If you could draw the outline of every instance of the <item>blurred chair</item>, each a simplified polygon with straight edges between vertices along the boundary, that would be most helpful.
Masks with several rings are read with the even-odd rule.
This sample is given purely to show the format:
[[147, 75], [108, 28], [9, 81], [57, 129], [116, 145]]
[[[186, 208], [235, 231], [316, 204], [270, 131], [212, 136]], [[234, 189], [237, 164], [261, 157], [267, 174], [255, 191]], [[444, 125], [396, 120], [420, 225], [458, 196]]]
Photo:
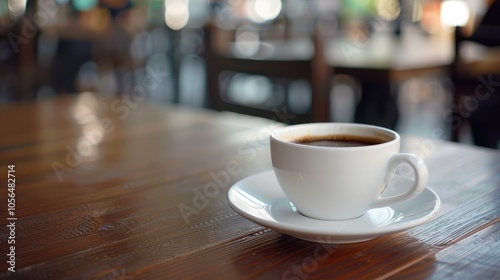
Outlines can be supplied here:
[[469, 123], [475, 144], [486, 147], [497, 148], [500, 138], [500, 30], [500, 1], [494, 1], [482, 20], [468, 36], [463, 28], [457, 27], [455, 31], [455, 58], [451, 66], [451, 77], [454, 84], [454, 105], [451, 116], [452, 130], [452, 140], [458, 141], [465, 121]]
[[[289, 123], [299, 123], [315, 121], [328, 121], [330, 112], [330, 100], [329, 96], [331, 76], [331, 68], [325, 64], [322, 37], [315, 35], [311, 35], [314, 47], [313, 53], [306, 56], [293, 54], [293, 45], [282, 41], [272, 47], [264, 42], [258, 43], [261, 48], [269, 47], [273, 49], [270, 55], [260, 54], [252, 56], [238, 55], [230, 46], [234, 46], [235, 30], [223, 30], [211, 24], [204, 26], [205, 36], [205, 53], [207, 81], [207, 104], [209, 108], [221, 111], [230, 111], [267, 118]], [[285, 86], [285, 98], [278, 104], [245, 104], [232, 101], [228, 96], [228, 86], [223, 80], [224, 74], [229, 72], [264, 76], [275, 82], [283, 82]], [[310, 84], [311, 92], [311, 108], [305, 112], [297, 113], [289, 110], [289, 96], [287, 88], [288, 82], [294, 80], [305, 80]]]

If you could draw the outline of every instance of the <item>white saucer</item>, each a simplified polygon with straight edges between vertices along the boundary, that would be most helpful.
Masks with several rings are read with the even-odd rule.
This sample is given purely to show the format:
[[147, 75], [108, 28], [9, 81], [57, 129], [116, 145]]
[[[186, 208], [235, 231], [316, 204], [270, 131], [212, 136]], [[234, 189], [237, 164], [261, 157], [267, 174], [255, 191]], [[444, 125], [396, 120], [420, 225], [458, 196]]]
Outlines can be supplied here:
[[282, 233], [290, 235], [308, 241], [336, 244], [362, 242], [381, 236], [409, 229], [427, 222], [434, 218], [437, 214], [441, 205], [440, 200], [436, 193], [427, 187], [421, 194], [410, 200], [387, 207], [370, 209], [362, 216], [355, 219], [343, 221], [329, 221], [313, 219], [300, 214], [283, 193], [272, 170], [248, 177], [234, 184], [228, 192], [228, 200], [231, 207], [242, 216], [256, 223]]

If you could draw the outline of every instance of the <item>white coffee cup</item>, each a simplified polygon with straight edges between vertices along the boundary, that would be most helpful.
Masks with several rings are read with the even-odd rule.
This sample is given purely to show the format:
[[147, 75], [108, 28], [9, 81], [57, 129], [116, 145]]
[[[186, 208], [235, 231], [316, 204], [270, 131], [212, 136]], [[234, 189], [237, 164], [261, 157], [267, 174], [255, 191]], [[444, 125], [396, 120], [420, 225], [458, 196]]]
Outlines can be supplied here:
[[[275, 174], [282, 189], [285, 194], [301, 214], [312, 218], [326, 220], [345, 220], [352, 219], [362, 216], [368, 209], [386, 206], [413, 198], [425, 189], [428, 179], [428, 169], [423, 160], [414, 154], [404, 153], [399, 153], [400, 145], [400, 136], [394, 131], [380, 127], [368, 125], [349, 123], [312, 123], [289, 126], [273, 131], [270, 137], [271, 141], [271, 156]], [[376, 139], [382, 143], [369, 145], [352, 147], [329, 147], [309, 145], [295, 142], [308, 137], [334, 137], [346, 135], [350, 138], [371, 138]], [[413, 185], [410, 189], [400, 194], [388, 197], [381, 197], [383, 191], [394, 175], [397, 168], [401, 163], [407, 163], [413, 169], [415, 178]]]

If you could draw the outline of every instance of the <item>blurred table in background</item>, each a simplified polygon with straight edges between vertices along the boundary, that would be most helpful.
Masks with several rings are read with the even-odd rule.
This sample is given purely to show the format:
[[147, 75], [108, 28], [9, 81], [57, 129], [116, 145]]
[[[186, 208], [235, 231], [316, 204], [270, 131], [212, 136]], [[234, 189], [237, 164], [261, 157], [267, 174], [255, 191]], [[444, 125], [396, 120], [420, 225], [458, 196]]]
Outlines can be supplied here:
[[451, 41], [444, 38], [428, 38], [418, 34], [412, 35], [408, 34], [403, 37], [399, 38], [389, 34], [376, 34], [362, 43], [351, 41], [343, 36], [335, 36], [327, 43], [325, 56], [329, 65], [334, 69], [335, 74], [344, 74], [354, 77], [361, 85], [362, 97], [358, 105], [355, 120], [357, 122], [374, 124], [394, 128], [398, 117], [396, 98], [398, 84], [410, 78], [436, 76], [446, 77], [454, 56]]
[[351, 75], [363, 81], [386, 83], [393, 82], [397, 83], [401, 80], [423, 75], [442, 74], [449, 67], [454, 57], [452, 41], [445, 38], [430, 38], [419, 35], [412, 36], [408, 35], [403, 38], [398, 38], [393, 35], [384, 35], [382, 34], [369, 39], [362, 44], [357, 44], [342, 36], [334, 37], [328, 42], [325, 49], [327, 62], [334, 67], [337, 73]]

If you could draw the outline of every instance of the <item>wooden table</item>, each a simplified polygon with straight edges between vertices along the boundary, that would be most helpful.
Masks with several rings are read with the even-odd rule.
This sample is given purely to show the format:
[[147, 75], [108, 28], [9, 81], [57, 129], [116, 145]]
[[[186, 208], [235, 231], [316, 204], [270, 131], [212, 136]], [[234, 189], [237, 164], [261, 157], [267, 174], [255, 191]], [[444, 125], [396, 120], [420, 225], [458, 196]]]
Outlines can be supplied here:
[[[360, 243], [345, 245], [328, 245], [304, 241], [264, 228], [238, 215], [227, 204], [226, 193], [231, 184], [249, 175], [271, 168], [267, 135], [279, 125], [266, 120], [231, 114], [149, 104], [132, 99], [103, 100], [87, 93], [74, 97], [62, 97], [54, 100], [14, 105], [0, 110], [1, 124], [0, 151], [1, 175], [1, 252], [2, 256], [0, 278], [27, 279], [237, 279], [348, 279], [359, 278], [500, 279], [500, 152], [430, 139], [404, 138], [403, 149], [423, 155], [430, 169], [430, 187], [442, 198], [442, 210], [435, 220], [407, 231]], [[231, 171], [229, 182], [221, 183], [220, 192], [209, 198], [202, 208], [195, 208], [193, 201], [205, 185], [215, 181], [213, 174]], [[7, 179], [10, 164], [15, 178], [15, 209], [7, 216]], [[15, 240], [15, 273], [9, 272], [5, 256], [12, 250], [5, 245], [10, 240]], [[194, 209], [188, 215], [180, 210], [184, 204]]]

